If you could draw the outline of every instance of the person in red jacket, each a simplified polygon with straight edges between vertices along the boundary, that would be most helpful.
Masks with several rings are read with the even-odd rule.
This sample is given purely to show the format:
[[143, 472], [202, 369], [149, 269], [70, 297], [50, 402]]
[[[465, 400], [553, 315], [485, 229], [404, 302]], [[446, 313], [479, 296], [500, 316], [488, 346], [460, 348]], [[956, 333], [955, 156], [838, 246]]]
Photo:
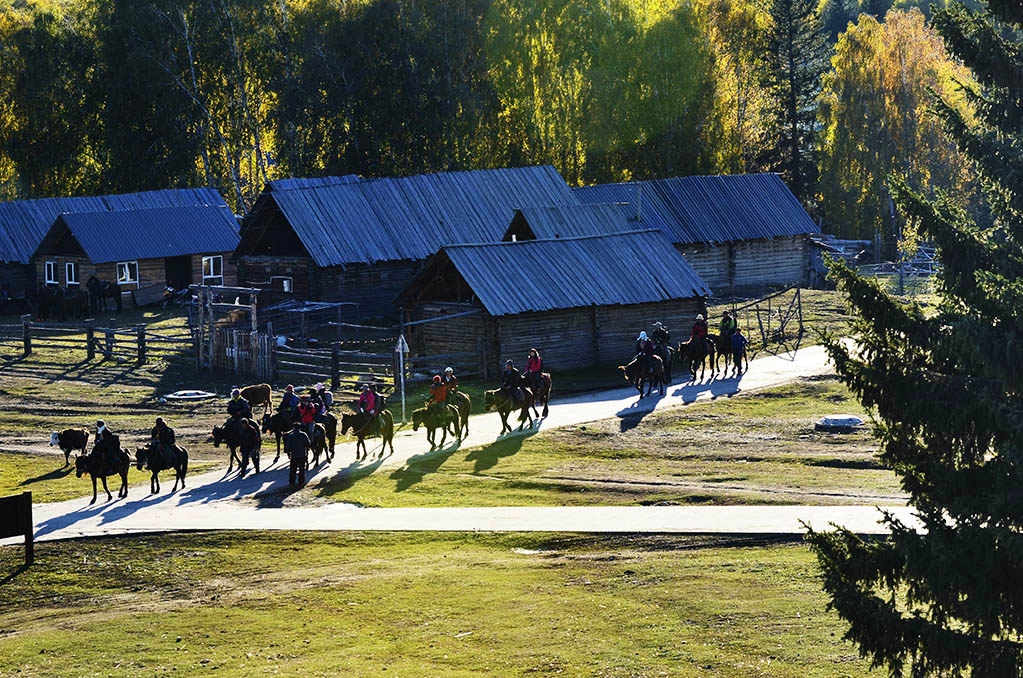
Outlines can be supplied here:
[[691, 332], [691, 337], [706, 339], [708, 331], [708, 325], [702, 314], [696, 315], [696, 321]]
[[313, 439], [316, 415], [319, 409], [310, 401], [309, 395], [303, 395], [298, 406], [298, 418], [303, 430], [305, 431], [311, 440]]
[[360, 413], [368, 413], [372, 416], [375, 416], [377, 404], [377, 398], [375, 393], [370, 388], [369, 384], [363, 384], [361, 394], [358, 403], [358, 408]]
[[440, 375], [434, 375], [430, 389], [430, 397], [427, 403], [427, 407], [434, 413], [446, 406], [448, 390]]
[[541, 383], [541, 376], [543, 368], [543, 362], [536, 348], [531, 348], [528, 354], [526, 370], [523, 376], [523, 382], [533, 389], [534, 394], [538, 393]]

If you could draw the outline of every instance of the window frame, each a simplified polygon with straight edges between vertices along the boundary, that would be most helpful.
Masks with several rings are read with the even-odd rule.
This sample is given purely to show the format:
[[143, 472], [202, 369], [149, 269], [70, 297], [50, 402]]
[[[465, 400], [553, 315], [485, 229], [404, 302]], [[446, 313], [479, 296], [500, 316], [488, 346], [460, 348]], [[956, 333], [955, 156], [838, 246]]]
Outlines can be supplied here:
[[294, 280], [292, 276], [271, 276], [270, 278], [271, 288], [275, 281], [280, 281], [282, 291], [287, 294], [291, 294], [294, 293]]
[[[115, 266], [115, 272], [118, 285], [129, 285], [134, 284], [137, 288], [139, 285], [139, 273], [138, 260], [128, 260], [130, 261], [117, 262]], [[135, 279], [127, 279], [128, 266], [134, 266]], [[126, 279], [121, 281], [120, 269], [122, 266], [126, 267]]]
[[[224, 286], [223, 261], [223, 255], [203, 255], [201, 262], [201, 269], [202, 285]], [[219, 260], [220, 274], [211, 274], [215, 271], [214, 260]], [[210, 262], [211, 275], [206, 275], [206, 262]], [[209, 281], [219, 281], [217, 282], [207, 282]]]
[[[65, 277], [66, 285], [80, 285], [79, 271], [77, 262], [67, 261], [69, 262], [65, 262]], [[73, 274], [74, 280], [72, 280], [72, 272]]]
[[44, 278], [45, 284], [50, 285], [50, 284], [57, 285], [59, 284], [59, 280], [57, 276], [57, 261], [54, 260], [44, 261]]

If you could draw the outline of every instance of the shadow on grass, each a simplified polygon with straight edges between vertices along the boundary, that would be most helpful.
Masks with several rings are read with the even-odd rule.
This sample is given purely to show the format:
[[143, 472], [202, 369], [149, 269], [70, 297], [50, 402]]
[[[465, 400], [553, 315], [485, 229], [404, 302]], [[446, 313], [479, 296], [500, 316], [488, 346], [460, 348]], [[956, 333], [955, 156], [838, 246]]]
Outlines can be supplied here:
[[15, 579], [21, 574], [27, 571], [31, 567], [23, 562], [14, 571], [7, 575], [2, 579], [0, 579], [0, 587], [1, 587], [11, 582]]
[[474, 473], [479, 473], [489, 470], [498, 464], [500, 460], [517, 454], [520, 450], [526, 439], [536, 434], [536, 429], [528, 430], [507, 434], [490, 445], [470, 451], [465, 460], [474, 462]]
[[456, 440], [443, 447], [418, 455], [409, 458], [404, 466], [392, 472], [388, 478], [396, 482], [395, 491], [401, 492], [406, 490], [422, 481], [425, 476], [437, 472], [440, 468], [460, 447], [460, 441]]
[[34, 483], [60, 479], [70, 474], [75, 467], [68, 465], [35, 477], [24, 480], [18, 485], [23, 486], [34, 484]]
[[383, 463], [384, 458], [379, 458], [369, 463], [364, 462], [368, 460], [355, 461], [335, 474], [317, 489], [320, 495], [330, 497], [348, 491], [360, 480], [373, 474]]

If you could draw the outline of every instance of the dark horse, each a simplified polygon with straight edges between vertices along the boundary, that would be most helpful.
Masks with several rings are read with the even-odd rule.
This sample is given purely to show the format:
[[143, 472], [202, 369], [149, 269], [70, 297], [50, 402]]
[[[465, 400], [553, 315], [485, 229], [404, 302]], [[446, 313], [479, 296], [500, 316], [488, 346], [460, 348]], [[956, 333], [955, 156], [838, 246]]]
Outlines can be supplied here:
[[[264, 413], [261, 421], [263, 433], [274, 433], [277, 449], [276, 455], [273, 461], [275, 463], [279, 458], [281, 451], [281, 442], [284, 435], [291, 431], [293, 420], [287, 413], [279, 411], [272, 414]], [[317, 423], [321, 424], [325, 434], [324, 447], [328, 461], [333, 459], [337, 432], [337, 417], [328, 411], [317, 417]]]
[[[535, 389], [535, 395], [533, 399], [531, 408], [535, 416], [545, 418], [549, 415], [549, 403], [552, 387], [552, 379], [549, 373], [543, 372], [540, 376], [540, 382], [539, 387]], [[543, 407], [542, 414], [538, 412], [537, 407], [542, 403]]]
[[644, 397], [643, 390], [645, 384], [647, 387], [646, 397], [650, 395], [655, 384], [658, 386], [660, 396], [665, 394], [665, 386], [667, 382], [664, 374], [663, 363], [659, 355], [650, 355], [651, 365], [648, 369], [644, 370], [641, 361], [641, 357], [637, 356], [626, 365], [617, 367], [623, 372], [624, 378], [637, 388], [641, 397]]
[[[123, 481], [118, 493], [118, 498], [126, 498], [128, 491], [127, 477], [130, 464], [130, 458], [127, 452], [120, 449], [119, 439], [115, 434], [110, 436], [94, 446], [91, 454], [75, 457], [76, 477], [80, 478], [84, 474], [89, 474], [92, 480], [93, 496], [90, 505], [95, 503], [97, 498], [97, 487], [96, 478], [100, 478], [110, 501], [112, 496], [107, 485], [107, 477], [113, 475], [119, 475]], [[114, 452], [115, 462], [108, 464], [106, 452], [108, 448]]]
[[457, 434], [460, 440], [468, 435], [469, 431], [469, 417], [471, 410], [471, 400], [468, 394], [457, 390], [448, 398], [448, 404], [455, 407], [459, 414], [460, 423]]
[[[460, 416], [457, 408], [453, 405], [444, 405], [442, 410], [436, 410], [428, 406], [416, 409], [412, 413], [413, 431], [418, 431], [420, 426], [425, 426], [428, 440], [431, 445], [431, 450], [438, 447], [443, 447], [446, 441], [449, 426], [453, 424], [454, 434], [461, 440]], [[442, 432], [442, 438], [440, 444], [436, 443], [436, 431], [439, 427]]]
[[107, 299], [113, 299], [117, 312], [122, 312], [122, 299], [119, 284], [108, 281], [102, 281], [92, 275], [86, 283], [89, 295], [90, 311], [94, 313], [107, 311]]
[[[501, 435], [513, 430], [507, 420], [510, 413], [519, 407], [508, 393], [501, 389], [484, 391], [486, 411], [496, 410], [501, 417], [502, 425]], [[533, 394], [530, 388], [522, 387], [524, 398], [519, 416], [520, 425], [518, 430], [523, 430], [527, 419], [531, 428], [535, 425], [530, 413], [533, 402]]]
[[683, 362], [688, 368], [692, 382], [696, 380], [697, 365], [701, 365], [699, 380], [704, 378], [707, 360], [712, 366], [712, 376], [716, 374], [715, 359], [715, 346], [709, 339], [700, 339], [693, 337], [687, 341], [680, 343], [678, 349], [678, 354]]
[[141, 471], [144, 467], [151, 471], [151, 494], [157, 494], [160, 490], [160, 485], [158, 475], [160, 471], [172, 469], [175, 471], [175, 482], [171, 492], [177, 491], [179, 481], [184, 490], [188, 463], [188, 452], [182, 447], [172, 445], [171, 452], [174, 461], [170, 466], [164, 456], [153, 449], [151, 442], [145, 446], [136, 449], [136, 468]]
[[[342, 427], [341, 432], [344, 436], [350, 428], [357, 438], [356, 455], [356, 460], [368, 458], [368, 453], [365, 442], [365, 438], [378, 436], [382, 437], [382, 446], [379, 454], [379, 458], [383, 457], [385, 449], [389, 446], [391, 455], [394, 453], [393, 442], [394, 427], [393, 422], [393, 417], [389, 410], [384, 410], [375, 417], [367, 413], [342, 413]], [[359, 451], [361, 447], [362, 453], [361, 457]]]
[[[216, 448], [223, 442], [230, 450], [231, 454], [228, 472], [232, 471], [234, 460], [238, 457], [239, 469], [239, 477], [243, 477], [247, 469], [249, 458], [252, 458], [255, 472], [259, 474], [259, 452], [261, 441], [259, 429], [255, 423], [248, 419], [242, 419], [240, 433], [233, 428], [228, 421], [224, 426], [214, 426], [212, 433], [212, 442]], [[235, 449], [241, 450], [237, 456]]]

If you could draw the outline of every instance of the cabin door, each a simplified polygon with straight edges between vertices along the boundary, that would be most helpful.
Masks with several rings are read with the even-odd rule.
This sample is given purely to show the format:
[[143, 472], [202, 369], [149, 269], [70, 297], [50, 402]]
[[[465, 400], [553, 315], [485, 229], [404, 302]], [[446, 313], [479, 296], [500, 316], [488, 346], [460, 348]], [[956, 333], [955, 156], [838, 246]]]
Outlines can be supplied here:
[[165, 257], [165, 278], [167, 286], [177, 289], [181, 289], [189, 286], [192, 282], [192, 264], [190, 255]]

